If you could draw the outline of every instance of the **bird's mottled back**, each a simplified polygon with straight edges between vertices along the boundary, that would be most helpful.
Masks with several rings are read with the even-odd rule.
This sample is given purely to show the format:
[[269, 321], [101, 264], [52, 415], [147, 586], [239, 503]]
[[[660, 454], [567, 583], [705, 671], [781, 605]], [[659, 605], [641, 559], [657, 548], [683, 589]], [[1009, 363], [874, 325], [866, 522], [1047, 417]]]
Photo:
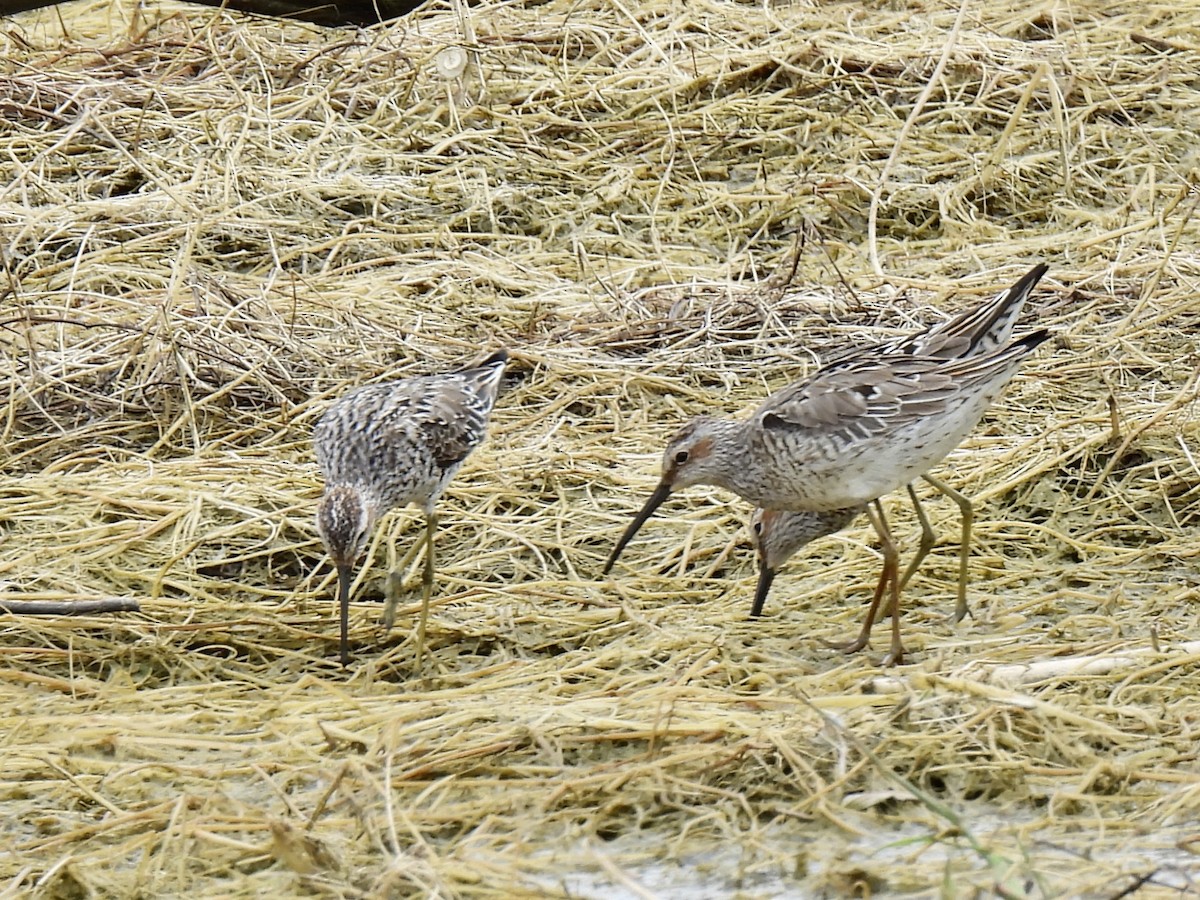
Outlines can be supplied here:
[[[1015, 372], [1021, 360], [1050, 335], [1041, 329], [995, 352], [945, 360], [935, 357], [898, 356], [864, 359], [852, 365], [826, 367], [807, 380], [776, 391], [756, 410], [751, 419], [767, 432], [801, 432], [809, 439], [825, 434], [839, 446], [852, 446], [879, 435], [894, 434], [912, 425], [920, 425], [961, 398], [975, 395], [988, 398], [980, 407], [980, 414], [992, 398], [983, 388], [992, 383], [1002, 387]], [[960, 430], [967, 431], [976, 423], [966, 416]]]
[[434, 502], [463, 461], [485, 438], [488, 417], [495, 402], [507, 354], [500, 350], [479, 366], [450, 374], [421, 376], [358, 388], [339, 400], [325, 413], [314, 430], [314, 449], [327, 486], [347, 484], [365, 491], [379, 505], [381, 510], [413, 502], [426, 506]]

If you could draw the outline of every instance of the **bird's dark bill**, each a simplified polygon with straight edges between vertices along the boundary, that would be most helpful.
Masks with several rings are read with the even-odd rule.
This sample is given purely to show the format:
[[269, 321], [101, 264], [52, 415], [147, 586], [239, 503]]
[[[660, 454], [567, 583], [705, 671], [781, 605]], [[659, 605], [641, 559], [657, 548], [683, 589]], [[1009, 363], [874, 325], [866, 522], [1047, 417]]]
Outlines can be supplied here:
[[672, 490], [671, 484], [664, 482], [659, 484], [639, 513], [635, 517], [625, 531], [610, 555], [603, 569], [603, 574], [607, 575], [624, 549], [641, 527], [654, 513], [669, 496]]
[[776, 572], [765, 564], [760, 564], [759, 576], [750, 616], [752, 619], [760, 616]]
[[340, 623], [340, 662], [343, 667], [347, 667], [350, 661], [348, 646], [348, 616], [350, 596], [350, 590], [353, 579], [353, 568], [349, 565], [338, 566], [338, 600]]

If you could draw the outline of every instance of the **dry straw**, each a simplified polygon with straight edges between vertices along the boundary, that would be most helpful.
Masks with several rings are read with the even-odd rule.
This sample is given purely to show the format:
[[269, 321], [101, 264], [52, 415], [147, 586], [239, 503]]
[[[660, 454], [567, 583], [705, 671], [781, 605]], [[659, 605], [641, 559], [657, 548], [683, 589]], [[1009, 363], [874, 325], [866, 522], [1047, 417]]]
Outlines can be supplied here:
[[[326, 31], [192, 7], [91, 1], [6, 19], [0, 38], [0, 219], [3, 422], [1, 600], [136, 600], [140, 614], [1, 618], [0, 896], [740, 897], [886, 895], [1115, 896], [1144, 879], [1141, 897], [1195, 889], [1197, 640], [1197, 194], [1199, 13], [1189, 4], [739, 4], [722, 0], [432, 6], [386, 28]], [[746, 621], [754, 577], [741, 504], [719, 490], [687, 490], [645, 528], [608, 582], [595, 577], [612, 542], [653, 484], [663, 439], [691, 414], [737, 412], [810, 369], [824, 348], [889, 337], [986, 297], [1041, 260], [1052, 269], [1029, 314], [1058, 333], [938, 474], [977, 501], [970, 619], [952, 628], [955, 507], [930, 502], [942, 543], [907, 590], [910, 668], [881, 673], [871, 652], [845, 658], [818, 645], [854, 631], [879, 565], [866, 523], [808, 547], [782, 573], [763, 621]], [[460, 366], [499, 344], [515, 356], [490, 438], [447, 492], [425, 681], [411, 673], [413, 592], [390, 636], [377, 623], [386, 572], [420, 530], [416, 515], [385, 519], [359, 579], [352, 623], [358, 666], [339, 670], [329, 571], [311, 521], [319, 486], [308, 435], [328, 400], [358, 383]], [[915, 526], [896, 501], [897, 534]]]

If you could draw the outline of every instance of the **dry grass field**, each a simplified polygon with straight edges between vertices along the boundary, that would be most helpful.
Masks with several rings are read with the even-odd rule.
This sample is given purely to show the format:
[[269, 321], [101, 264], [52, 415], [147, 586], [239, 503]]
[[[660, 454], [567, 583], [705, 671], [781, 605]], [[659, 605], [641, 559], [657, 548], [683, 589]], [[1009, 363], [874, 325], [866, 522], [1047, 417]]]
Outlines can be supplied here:
[[[0, 615], [0, 897], [437, 897], [441, 898], [1172, 897], [1200, 894], [1200, 436], [1197, 419], [1200, 306], [1200, 10], [1191, 2], [1091, 3], [576, 0], [434, 4], [388, 26], [333, 31], [164, 2], [83, 0], [0, 20], [0, 391], [0, 602], [130, 600], [141, 611], [69, 616]], [[932, 324], [1006, 286], [1039, 261], [1051, 266], [1022, 323], [1055, 330], [964, 445], [933, 471], [976, 502], [969, 591], [974, 616], [953, 626], [958, 508], [924, 488], [939, 543], [905, 593], [907, 665], [885, 670], [886, 623], [866, 652], [847, 657], [820, 644], [855, 632], [880, 569], [876, 540], [866, 520], [806, 548], [780, 573], [763, 619], [746, 619], [757, 575], [742, 501], [719, 489], [691, 488], [670, 500], [603, 579], [604, 556], [656, 482], [663, 443], [691, 415], [742, 412], [834, 350]], [[442, 498], [434, 606], [422, 672], [412, 666], [420, 567], [404, 577], [396, 629], [378, 624], [389, 573], [422, 528], [415, 509], [382, 520], [355, 588], [351, 668], [339, 667], [332, 575], [312, 520], [321, 487], [309, 435], [328, 402], [357, 384], [458, 368], [501, 345], [513, 355], [490, 435]], [[906, 555], [917, 530], [902, 493], [885, 501]]]

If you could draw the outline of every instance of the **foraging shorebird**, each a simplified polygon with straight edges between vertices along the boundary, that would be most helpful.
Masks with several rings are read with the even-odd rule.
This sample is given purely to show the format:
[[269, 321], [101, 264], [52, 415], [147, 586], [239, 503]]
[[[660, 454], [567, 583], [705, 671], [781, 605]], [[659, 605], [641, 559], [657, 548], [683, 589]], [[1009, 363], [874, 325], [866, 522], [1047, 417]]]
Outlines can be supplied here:
[[[778, 570], [788, 559], [811, 541], [840, 531], [861, 513], [866, 512], [877, 531], [889, 528], [877, 500], [872, 503], [845, 509], [823, 512], [786, 511], [756, 508], [750, 523], [751, 539], [759, 558], [759, 575], [750, 617], [755, 619], [760, 615], [771, 585]], [[824, 645], [848, 653], [856, 652], [866, 646], [885, 590], [897, 569], [886, 564], [888, 547], [880, 538], [885, 554], [885, 563], [876, 586], [872, 601], [859, 634], [854, 640], [837, 642], [821, 640]], [[901, 593], [933, 545], [933, 532], [911, 482], [906, 488], [922, 528], [922, 539], [917, 552], [898, 580], [897, 594]], [[964, 548], [969, 529], [964, 528]]]
[[754, 619], [760, 616], [775, 575], [790, 557], [812, 541], [839, 532], [868, 509], [866, 504], [848, 508], [822, 512], [774, 510], [757, 507], [752, 515], [750, 526], [751, 541], [759, 558], [759, 577], [750, 615]]
[[[917, 333], [875, 345], [868, 351], [879, 356], [904, 355], [955, 359], [987, 353], [1007, 343], [1029, 295], [1049, 268], [1038, 264], [1013, 285], [981, 305], [967, 309], [949, 320]], [[832, 512], [785, 511], [757, 509], [751, 519], [751, 538], [759, 554], [760, 574], [751, 613], [752, 618], [760, 615], [775, 573], [793, 555], [813, 540], [839, 531], [866, 509], [865, 505]], [[926, 472], [923, 478], [960, 507], [962, 520], [957, 601], [952, 621], [959, 622], [968, 612], [966, 588], [973, 509], [968, 498]], [[934, 535], [915, 492], [909, 484], [908, 493], [922, 529], [920, 545], [901, 579], [901, 591], [934, 544]], [[831, 357], [827, 365], [867, 351], [851, 349]], [[844, 645], [851, 652], [862, 647], [857, 641]]]
[[[348, 609], [354, 569], [377, 519], [392, 508], [414, 503], [422, 508], [426, 523], [422, 602], [416, 642], [415, 667], [420, 665], [434, 574], [434, 539], [437, 500], [470, 453], [484, 440], [508, 354], [500, 349], [476, 366], [453, 373], [415, 377], [357, 388], [338, 400], [323, 415], [313, 430], [314, 450], [326, 484], [316, 515], [317, 529], [336, 568], [340, 614], [340, 664], [348, 665]], [[390, 598], [383, 622], [390, 628], [395, 602]], [[401, 571], [422, 545], [417, 542], [401, 564]]]
[[[827, 364], [809, 378], [775, 392], [743, 421], [700, 416], [687, 424], [667, 444], [660, 483], [614, 547], [602, 571], [607, 574], [630, 540], [673, 491], [702, 483], [720, 486], [765, 509], [823, 513], [842, 512], [871, 504], [872, 521], [882, 545], [893, 620], [891, 652], [884, 662], [899, 663], [904, 655], [899, 632], [899, 576], [896, 551], [878, 498], [926, 473], [967, 435], [1029, 354], [1050, 335], [1040, 329], [1005, 346], [967, 356], [948, 358], [895, 352], [882, 354], [874, 346]], [[878, 603], [867, 614], [872, 622]]]

